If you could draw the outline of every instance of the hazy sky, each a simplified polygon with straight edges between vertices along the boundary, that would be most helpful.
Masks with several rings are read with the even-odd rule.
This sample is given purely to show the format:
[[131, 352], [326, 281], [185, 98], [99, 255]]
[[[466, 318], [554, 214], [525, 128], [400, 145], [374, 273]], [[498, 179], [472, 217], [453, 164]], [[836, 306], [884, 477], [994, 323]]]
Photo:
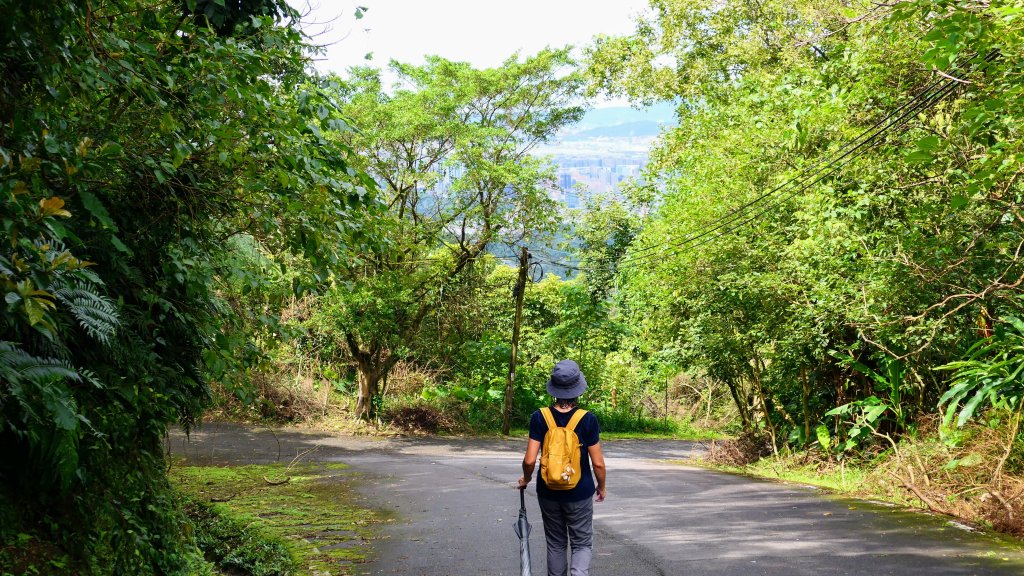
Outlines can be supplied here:
[[[425, 55], [434, 54], [453, 60], [468, 61], [478, 67], [494, 67], [518, 50], [524, 55], [537, 52], [546, 46], [559, 47], [569, 44], [579, 46], [586, 43], [596, 34], [624, 34], [633, 30], [633, 17], [647, 8], [647, 0], [521, 0], [517, 2], [500, 2], [488, 0], [309, 0], [306, 31], [319, 34], [317, 42], [332, 43], [325, 58], [316, 65], [321, 70], [342, 73], [348, 66], [368, 64], [383, 67], [392, 58], [405, 62], [420, 63]], [[364, 18], [358, 20], [353, 16], [357, 6], [367, 7]], [[301, 9], [303, 0], [288, 0]], [[373, 52], [373, 59], [367, 63], [363, 55]]]

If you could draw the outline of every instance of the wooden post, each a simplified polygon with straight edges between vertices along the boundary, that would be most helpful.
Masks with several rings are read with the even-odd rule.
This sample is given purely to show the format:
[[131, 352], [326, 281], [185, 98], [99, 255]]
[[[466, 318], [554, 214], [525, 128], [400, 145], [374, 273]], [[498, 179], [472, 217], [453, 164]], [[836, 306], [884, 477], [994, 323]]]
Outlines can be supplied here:
[[667, 422], [669, 415], [669, 391], [671, 384], [671, 380], [666, 381], [666, 387], [664, 401], [664, 417]]
[[502, 434], [507, 436], [510, 432], [510, 422], [513, 405], [514, 385], [516, 373], [517, 353], [521, 327], [522, 309], [530, 257], [526, 247], [522, 247], [520, 256], [518, 276], [514, 291], [515, 303], [515, 311], [508, 380], [506, 386], [502, 425]]
[[811, 432], [809, 406], [810, 386], [806, 367], [802, 367], [801, 371], [802, 383], [802, 398], [804, 418], [804, 445], [806, 446], [810, 444], [812, 440], [810, 436]]

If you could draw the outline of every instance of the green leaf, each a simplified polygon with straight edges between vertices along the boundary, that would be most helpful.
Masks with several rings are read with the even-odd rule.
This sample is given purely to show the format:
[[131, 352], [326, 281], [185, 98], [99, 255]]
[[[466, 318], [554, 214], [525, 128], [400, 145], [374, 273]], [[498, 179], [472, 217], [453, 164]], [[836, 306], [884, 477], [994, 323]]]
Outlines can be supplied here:
[[987, 397], [989, 390], [989, 386], [982, 386], [964, 406], [960, 413], [957, 423], [958, 427], [963, 427], [973, 417], [975, 412], [982, 401]]
[[59, 430], [72, 431], [77, 430], [79, 423], [78, 415], [73, 407], [73, 401], [66, 396], [59, 396], [55, 395], [47, 399], [47, 405], [51, 412], [53, 418], [53, 422]]
[[134, 255], [133, 251], [122, 242], [119, 238], [115, 236], [111, 236], [110, 239], [111, 244], [119, 251], [129, 256], [133, 256]]
[[937, 149], [941, 140], [936, 136], [932, 135], [921, 139], [916, 142], [916, 146], [918, 150], [931, 152]]
[[99, 152], [100, 157], [119, 157], [123, 155], [123, 149], [120, 144], [113, 142], [106, 142], [102, 147]]
[[911, 164], [918, 164], [929, 163], [933, 161], [934, 157], [933, 153], [922, 150], [914, 150], [905, 156], [906, 161]]
[[881, 415], [887, 410], [888, 410], [888, 406], [883, 405], [879, 406], [873, 406], [869, 408], [865, 411], [865, 420], [869, 423], [873, 423], [878, 420]]
[[79, 196], [85, 209], [98, 221], [104, 226], [116, 231], [117, 227], [106, 208], [98, 198], [90, 192], [86, 191], [82, 191]]
[[960, 459], [953, 459], [942, 468], [945, 470], [953, 470], [959, 467], [970, 467], [975, 466], [983, 461], [983, 458], [978, 454], [972, 453]]
[[838, 416], [848, 414], [853, 410], [853, 403], [848, 403], [837, 407], [825, 413], [825, 416]]
[[819, 424], [815, 429], [817, 440], [819, 444], [826, 452], [830, 450], [831, 444], [831, 436], [828, 427], [823, 424]]

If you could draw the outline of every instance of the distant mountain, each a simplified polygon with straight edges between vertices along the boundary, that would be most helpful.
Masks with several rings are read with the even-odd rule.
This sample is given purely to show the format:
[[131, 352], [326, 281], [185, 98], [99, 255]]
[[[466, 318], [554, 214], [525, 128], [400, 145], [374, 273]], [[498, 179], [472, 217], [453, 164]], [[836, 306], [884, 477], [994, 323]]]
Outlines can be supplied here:
[[[624, 164], [635, 165], [638, 158], [644, 164], [649, 152], [650, 140], [659, 135], [664, 127], [677, 126], [674, 103], [660, 103], [643, 109], [627, 107], [610, 107], [590, 109], [578, 123], [562, 129], [554, 139], [534, 150], [535, 155], [575, 158], [602, 158], [602, 166], [614, 166], [619, 160], [628, 159]], [[607, 180], [614, 177], [603, 173], [590, 175], [600, 180]], [[595, 188], [606, 185], [595, 182], [590, 183]]]
[[667, 124], [654, 121], [644, 120], [597, 127], [563, 134], [562, 139], [567, 141], [597, 138], [653, 137], [660, 134], [662, 127]]
[[[664, 102], [642, 109], [637, 109], [630, 107], [617, 107], [597, 108], [587, 111], [581, 121], [565, 130], [565, 134], [575, 134], [586, 131], [630, 124], [650, 123], [657, 124], [676, 125], [675, 104], [668, 102]], [[657, 134], [656, 130], [652, 135]]]

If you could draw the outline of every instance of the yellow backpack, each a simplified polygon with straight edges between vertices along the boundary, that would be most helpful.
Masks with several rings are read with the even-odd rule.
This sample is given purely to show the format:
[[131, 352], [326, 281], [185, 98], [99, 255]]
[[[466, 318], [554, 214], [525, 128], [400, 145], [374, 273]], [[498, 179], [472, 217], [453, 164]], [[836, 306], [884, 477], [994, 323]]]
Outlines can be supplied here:
[[556, 490], [569, 490], [576, 487], [582, 475], [581, 464], [581, 444], [575, 430], [577, 425], [587, 412], [581, 408], [576, 410], [566, 427], [558, 427], [549, 407], [543, 407], [541, 412], [548, 426], [548, 430], [544, 438], [541, 453], [541, 476], [549, 489]]

